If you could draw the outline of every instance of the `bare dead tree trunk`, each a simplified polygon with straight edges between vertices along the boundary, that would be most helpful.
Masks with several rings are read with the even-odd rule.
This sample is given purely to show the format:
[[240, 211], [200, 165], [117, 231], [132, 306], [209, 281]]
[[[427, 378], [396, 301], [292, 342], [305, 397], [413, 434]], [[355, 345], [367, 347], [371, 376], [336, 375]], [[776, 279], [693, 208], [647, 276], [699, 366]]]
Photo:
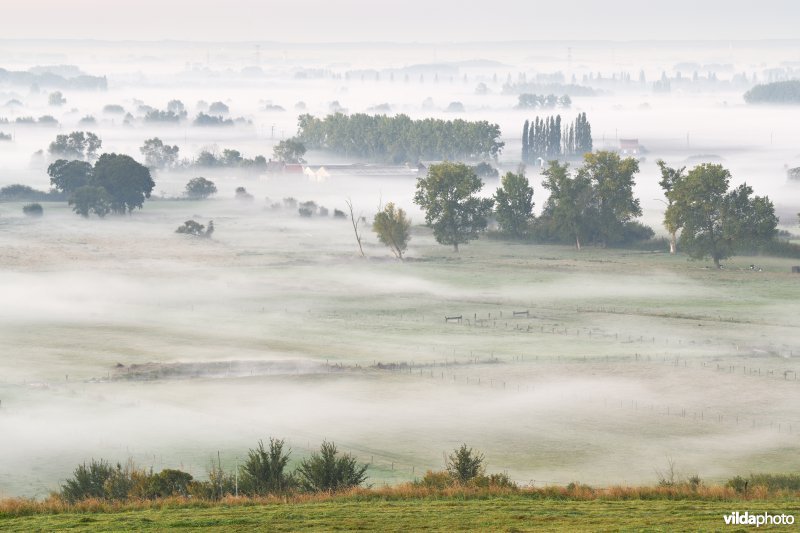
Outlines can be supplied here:
[[358, 218], [355, 217], [354, 212], [352, 201], [349, 199], [345, 201], [349, 209], [351, 221], [353, 228], [355, 236], [359, 249], [361, 256], [365, 257], [363, 250], [361, 239], [361, 234], [359, 229], [359, 225], [362, 219], [360, 214]]

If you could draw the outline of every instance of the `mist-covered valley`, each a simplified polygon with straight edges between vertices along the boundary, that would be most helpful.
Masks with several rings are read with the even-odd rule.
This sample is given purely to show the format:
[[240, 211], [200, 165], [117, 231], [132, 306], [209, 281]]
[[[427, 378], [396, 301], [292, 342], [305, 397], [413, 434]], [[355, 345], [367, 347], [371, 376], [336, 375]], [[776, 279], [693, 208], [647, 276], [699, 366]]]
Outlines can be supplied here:
[[[99, 457], [155, 468], [178, 468], [202, 479], [218, 451], [224, 468], [236, 468], [259, 439], [284, 437], [298, 459], [329, 439], [366, 464], [371, 484], [391, 484], [444, 468], [445, 455], [464, 442], [485, 452], [487, 465], [523, 485], [648, 484], [673, 459], [680, 474], [720, 482], [740, 473], [797, 471], [800, 276], [790, 273], [798, 259], [740, 255], [727, 260], [723, 271], [669, 250], [530, 243], [483, 235], [456, 252], [437, 242], [414, 198], [420, 160], [387, 164], [311, 148], [300, 172], [196, 164], [203, 150], [218, 156], [226, 149], [271, 160], [275, 146], [298, 133], [298, 114], [405, 114], [414, 119], [485, 121], [499, 125], [504, 148], [492, 165], [502, 173], [519, 169], [524, 121], [557, 114], [570, 121], [586, 112], [596, 150], [614, 150], [640, 161], [634, 191], [641, 203], [644, 223], [666, 237], [658, 158], [676, 167], [719, 162], [732, 173], [731, 185], [746, 183], [772, 200], [788, 240], [797, 242], [800, 184], [787, 171], [800, 166], [798, 107], [747, 104], [742, 95], [758, 83], [797, 78], [796, 42], [556, 42], [448, 45], [350, 45], [1, 41], [1, 72], [37, 74], [0, 77], [0, 152], [0, 188], [19, 183], [44, 192], [51, 188], [48, 146], [62, 133], [93, 131], [102, 141], [101, 153], [123, 153], [143, 163], [142, 143], [156, 137], [180, 148], [176, 164], [152, 170], [154, 194], [130, 215], [79, 217], [64, 199], [41, 201], [43, 217], [25, 216], [26, 200], [6, 198], [0, 208], [0, 496], [47, 496], [82, 462]], [[397, 260], [370, 229], [375, 215], [389, 201], [405, 209], [413, 224], [404, 262]], [[520, 93], [570, 95], [569, 107], [518, 109]], [[541, 164], [530, 161], [524, 171], [533, 188], [536, 215], [547, 205]], [[215, 182], [217, 194], [203, 201], [185, 197], [186, 183], [200, 175]], [[155, 123], [144, 117], [179, 99], [187, 114], [175, 122]], [[188, 219], [216, 228], [210, 239], [174, 232]], [[225, 126], [197, 126], [196, 117], [219, 101]], [[102, 89], [80, 89], [76, 72], [105, 80]], [[297, 201], [325, 207], [329, 215], [299, 216]], [[480, 196], [491, 197], [501, 180], [489, 175]], [[50, 115], [58, 124], [18, 122]], [[363, 256], [352, 227], [360, 220]], [[53, 106], [50, 96], [58, 90], [66, 102]]]

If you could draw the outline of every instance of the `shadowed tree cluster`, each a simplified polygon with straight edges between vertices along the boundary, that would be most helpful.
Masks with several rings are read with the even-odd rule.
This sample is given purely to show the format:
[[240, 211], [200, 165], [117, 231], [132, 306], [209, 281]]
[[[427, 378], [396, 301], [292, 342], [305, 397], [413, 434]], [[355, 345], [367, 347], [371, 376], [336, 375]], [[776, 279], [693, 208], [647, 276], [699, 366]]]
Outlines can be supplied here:
[[68, 201], [75, 212], [85, 217], [94, 214], [102, 218], [110, 212], [121, 214], [128, 213], [143, 206], [144, 200], [149, 197], [155, 185], [148, 169], [127, 155], [113, 154], [104, 154], [92, 165], [85, 161], [60, 159], [51, 164], [47, 171], [53, 187], [68, 196]]

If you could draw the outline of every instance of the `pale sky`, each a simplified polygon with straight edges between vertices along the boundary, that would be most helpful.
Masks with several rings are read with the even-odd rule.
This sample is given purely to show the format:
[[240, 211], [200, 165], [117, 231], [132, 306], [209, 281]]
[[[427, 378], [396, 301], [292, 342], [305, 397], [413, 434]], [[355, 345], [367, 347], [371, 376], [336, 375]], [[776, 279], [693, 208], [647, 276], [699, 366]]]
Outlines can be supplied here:
[[426, 42], [539, 40], [671, 40], [800, 39], [800, 0], [567, 0], [480, 0], [403, 0], [399, 1], [363, 0], [231, 0], [221, 1], [201, 0], [185, 1], [161, 0], [3, 0], [1, 39], [50, 38], [65, 39], [239, 41], [320, 42], [356, 42], [371, 41]]

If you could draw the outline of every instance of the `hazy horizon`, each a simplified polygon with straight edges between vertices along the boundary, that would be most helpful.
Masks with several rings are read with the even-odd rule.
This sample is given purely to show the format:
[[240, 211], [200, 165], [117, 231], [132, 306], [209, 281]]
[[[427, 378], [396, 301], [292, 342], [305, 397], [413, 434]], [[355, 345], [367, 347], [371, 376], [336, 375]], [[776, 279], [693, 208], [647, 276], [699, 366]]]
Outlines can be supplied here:
[[4, 29], [6, 39], [52, 39], [236, 41], [304, 43], [347, 42], [477, 42], [541, 40], [617, 40], [623, 35], [625, 41], [652, 40], [732, 40], [795, 39], [800, 6], [787, 0], [769, 0], [753, 5], [712, 0], [700, 3], [686, 0], [647, 3], [645, 11], [642, 3], [631, 0], [617, 1], [613, 7], [588, 0], [574, 0], [567, 13], [561, 4], [506, 1], [494, 2], [489, 10], [485, 3], [472, 0], [457, 2], [448, 1], [435, 3], [412, 0], [405, 2], [402, 10], [387, 10], [383, 4], [357, 0], [329, 3], [312, 0], [303, 0], [289, 4], [232, 0], [222, 7], [216, 2], [200, 1], [188, 8], [182, 3], [149, 0], [118, 2], [108, 11], [106, 3], [95, 0], [77, 0], [68, 4], [43, 0], [7, 6], [8, 19], [16, 22]]

